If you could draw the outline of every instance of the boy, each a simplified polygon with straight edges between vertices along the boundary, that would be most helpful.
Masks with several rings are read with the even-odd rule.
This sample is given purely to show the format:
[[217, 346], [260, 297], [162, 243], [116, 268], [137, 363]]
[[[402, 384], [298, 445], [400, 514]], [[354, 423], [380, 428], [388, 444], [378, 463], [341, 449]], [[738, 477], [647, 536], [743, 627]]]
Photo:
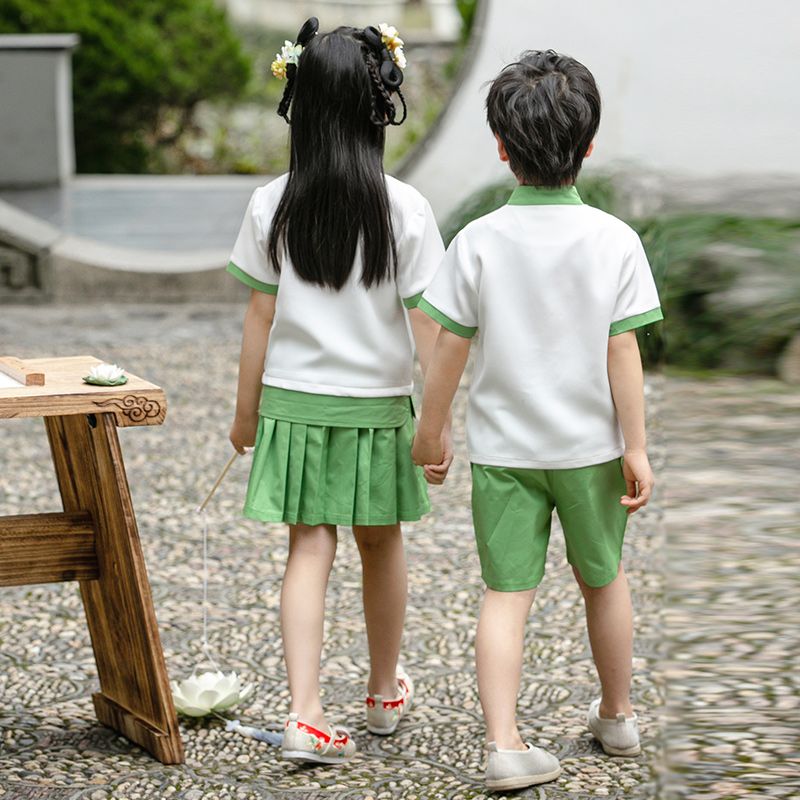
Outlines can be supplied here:
[[632, 609], [621, 553], [627, 515], [646, 505], [652, 491], [653, 477], [646, 452], [643, 374], [634, 328], [662, 319], [657, 292], [643, 248], [634, 230], [612, 216], [583, 204], [574, 184], [584, 158], [591, 153], [600, 115], [600, 97], [592, 75], [580, 62], [551, 51], [529, 51], [494, 80], [487, 99], [488, 120], [502, 161], [507, 162], [519, 183], [506, 206], [467, 225], [452, 242], [441, 268], [418, 306], [442, 325], [429, 370], [413, 457], [419, 465], [440, 464], [443, 453], [442, 430], [467, 359], [472, 335], [481, 330], [468, 410], [467, 438], [472, 466], [474, 527], [486, 590], [478, 624], [476, 648], [479, 693], [487, 727], [487, 784], [490, 789], [514, 789], [555, 779], [561, 771], [556, 757], [523, 742], [514, 719], [522, 665], [524, 625], [544, 569], [553, 508], [557, 511], [566, 536], [567, 556], [585, 600], [589, 636], [603, 695], [589, 707], [588, 726], [608, 754], [631, 756], [640, 752], [637, 722], [629, 698], [632, 664]]

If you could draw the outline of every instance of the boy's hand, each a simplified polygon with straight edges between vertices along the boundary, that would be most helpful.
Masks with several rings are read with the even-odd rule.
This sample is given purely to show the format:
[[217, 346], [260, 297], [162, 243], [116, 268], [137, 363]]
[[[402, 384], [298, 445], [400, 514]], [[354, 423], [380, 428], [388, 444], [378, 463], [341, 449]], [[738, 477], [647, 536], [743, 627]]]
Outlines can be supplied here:
[[255, 442], [256, 434], [258, 423], [258, 412], [246, 417], [238, 415], [235, 418], [229, 434], [229, 438], [233, 446], [238, 453], [244, 455], [246, 447], [252, 447]]
[[646, 505], [650, 498], [654, 487], [654, 478], [646, 452], [642, 451], [625, 451], [623, 459], [623, 473], [626, 483], [627, 494], [620, 499], [621, 504], [627, 508], [627, 513], [631, 514]]
[[441, 435], [434, 437], [428, 437], [421, 435], [418, 431], [413, 440], [412, 445], [411, 457], [415, 465], [424, 467], [426, 465], [439, 465], [443, 462], [444, 454], [444, 449]]
[[428, 483], [434, 485], [439, 485], [443, 484], [446, 478], [453, 460], [453, 449], [451, 430], [447, 429], [442, 433], [441, 442], [442, 459], [440, 464], [423, 464], [424, 476]]

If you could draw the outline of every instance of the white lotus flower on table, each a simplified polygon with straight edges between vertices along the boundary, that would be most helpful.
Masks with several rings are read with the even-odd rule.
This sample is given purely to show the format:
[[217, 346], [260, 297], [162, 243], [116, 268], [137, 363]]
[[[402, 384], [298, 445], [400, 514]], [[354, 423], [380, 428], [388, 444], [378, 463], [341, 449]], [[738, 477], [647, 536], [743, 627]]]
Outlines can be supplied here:
[[85, 382], [101, 385], [116, 385], [124, 383], [127, 381], [124, 370], [116, 364], [102, 363], [90, 368], [89, 373], [84, 379]]
[[250, 697], [253, 691], [253, 684], [242, 685], [240, 678], [234, 670], [227, 674], [220, 671], [208, 671], [195, 674], [180, 682], [172, 681], [171, 685], [175, 706], [180, 713], [192, 717], [203, 717], [215, 712], [219, 713], [234, 707]]

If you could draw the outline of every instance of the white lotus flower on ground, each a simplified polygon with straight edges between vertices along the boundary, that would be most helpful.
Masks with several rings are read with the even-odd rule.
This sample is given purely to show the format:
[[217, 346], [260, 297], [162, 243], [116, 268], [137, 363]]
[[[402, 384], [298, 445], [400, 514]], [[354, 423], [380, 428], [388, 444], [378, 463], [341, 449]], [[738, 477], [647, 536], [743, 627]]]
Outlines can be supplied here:
[[232, 708], [250, 697], [253, 691], [253, 684], [242, 685], [240, 678], [235, 671], [226, 674], [221, 671], [208, 671], [195, 674], [180, 682], [172, 681], [171, 685], [175, 706], [180, 713], [192, 717], [201, 717], [216, 712], [221, 712]]

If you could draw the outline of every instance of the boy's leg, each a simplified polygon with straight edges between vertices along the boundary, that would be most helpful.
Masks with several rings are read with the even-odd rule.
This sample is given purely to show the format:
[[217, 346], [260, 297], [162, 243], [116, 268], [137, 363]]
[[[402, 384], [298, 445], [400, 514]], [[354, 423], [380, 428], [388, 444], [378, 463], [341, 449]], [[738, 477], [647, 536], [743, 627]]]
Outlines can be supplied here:
[[525, 624], [539, 583], [543, 575], [550, 530], [553, 502], [544, 483], [544, 473], [540, 470], [515, 469], [472, 464], [472, 513], [483, 579], [487, 586], [480, 615], [476, 640], [476, 661], [480, 699], [487, 726], [487, 742], [494, 741], [500, 750], [521, 750], [525, 748], [516, 725], [516, 707], [521, 675]]
[[631, 715], [630, 692], [632, 665], [633, 620], [630, 595], [626, 576], [621, 564], [621, 555], [628, 513], [618, 500], [627, 491], [620, 461], [616, 459], [609, 462], [577, 469], [553, 470], [548, 473], [556, 500], [556, 508], [564, 530], [568, 558], [584, 597], [590, 642], [602, 689], [600, 716], [613, 719], [620, 713]]
[[630, 693], [632, 669], [633, 618], [630, 594], [627, 579], [621, 563], [617, 576], [611, 583], [601, 587], [592, 587], [585, 583], [577, 568], [572, 568], [584, 597], [588, 631], [592, 652], [602, 689], [602, 696], [599, 712], [601, 718], [613, 719], [620, 713], [631, 716], [633, 712], [630, 701]]
[[336, 527], [332, 525], [307, 526], [301, 524], [290, 526], [290, 548], [281, 593], [281, 628], [291, 699], [290, 712], [299, 714], [300, 720], [325, 731], [327, 725], [321, 703], [319, 679], [324, 621], [325, 597], [329, 575], [335, 556], [337, 540]]
[[354, 526], [353, 531], [362, 561], [364, 613], [367, 631], [371, 670], [368, 685], [369, 695], [381, 695], [385, 698], [395, 698], [398, 693], [396, 670], [401, 646], [407, 599], [407, 570], [401, 528], [399, 524], [380, 526]]
[[526, 746], [521, 739], [516, 722], [516, 708], [521, 676], [525, 625], [535, 594], [536, 590], [501, 592], [486, 588], [479, 620], [476, 639], [476, 660], [479, 693], [487, 729], [487, 742], [494, 741], [501, 750], [524, 750]]

